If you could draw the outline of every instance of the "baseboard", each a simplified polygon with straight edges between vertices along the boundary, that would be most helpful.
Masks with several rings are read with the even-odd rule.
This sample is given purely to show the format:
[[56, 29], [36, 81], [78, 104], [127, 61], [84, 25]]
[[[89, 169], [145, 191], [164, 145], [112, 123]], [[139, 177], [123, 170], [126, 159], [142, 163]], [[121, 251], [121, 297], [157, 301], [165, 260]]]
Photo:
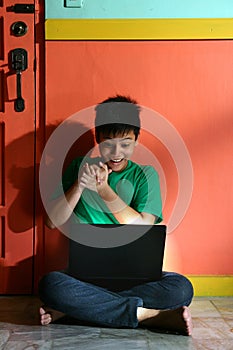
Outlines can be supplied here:
[[207, 275], [209, 276], [203, 275], [187, 275], [187, 276], [192, 283], [194, 288], [194, 295], [197, 296], [233, 296], [233, 275]]

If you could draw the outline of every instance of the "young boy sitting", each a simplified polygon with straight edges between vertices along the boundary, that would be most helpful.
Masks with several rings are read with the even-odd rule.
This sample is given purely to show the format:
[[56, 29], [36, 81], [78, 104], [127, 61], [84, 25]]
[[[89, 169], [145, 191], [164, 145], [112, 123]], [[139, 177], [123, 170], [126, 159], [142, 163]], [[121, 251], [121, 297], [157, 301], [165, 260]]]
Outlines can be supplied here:
[[[60, 196], [54, 200], [52, 208], [47, 219], [47, 225], [51, 228], [58, 227], [68, 222], [74, 214], [76, 222], [90, 224], [147, 224], [152, 225], [162, 220], [162, 209], [159, 182], [157, 173], [153, 167], [139, 165], [130, 160], [138, 141], [140, 130], [140, 109], [136, 102], [128, 97], [118, 95], [102, 102], [96, 107], [95, 134], [101, 157], [97, 158], [80, 157], [74, 160], [65, 172], [62, 182], [65, 195]], [[179, 274], [171, 272], [163, 272], [161, 280], [138, 285], [126, 290], [118, 292], [106, 289], [80, 280], [64, 272], [54, 271], [44, 276], [41, 280], [39, 286], [40, 297], [46, 306], [40, 307], [41, 324], [45, 325], [55, 320], [56, 317], [66, 314], [79, 320], [93, 323], [100, 326], [136, 328], [140, 326], [178, 332], [187, 335], [191, 335], [192, 331], [191, 315], [188, 308], [193, 296], [193, 288], [188, 279]]]

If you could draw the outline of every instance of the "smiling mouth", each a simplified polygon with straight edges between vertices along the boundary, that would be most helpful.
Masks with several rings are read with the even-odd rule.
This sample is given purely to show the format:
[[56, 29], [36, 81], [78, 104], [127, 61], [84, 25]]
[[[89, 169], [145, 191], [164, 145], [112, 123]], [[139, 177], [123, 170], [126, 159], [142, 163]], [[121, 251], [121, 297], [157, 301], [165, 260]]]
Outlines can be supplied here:
[[111, 159], [110, 161], [115, 164], [119, 164], [124, 158], [120, 159]]

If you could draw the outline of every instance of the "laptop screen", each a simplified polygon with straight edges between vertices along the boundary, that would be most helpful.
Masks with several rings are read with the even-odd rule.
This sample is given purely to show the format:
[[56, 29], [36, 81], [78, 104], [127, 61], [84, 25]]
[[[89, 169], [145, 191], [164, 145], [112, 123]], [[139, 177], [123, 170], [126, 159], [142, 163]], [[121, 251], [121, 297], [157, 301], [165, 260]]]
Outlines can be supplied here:
[[[67, 272], [76, 278], [104, 287], [114, 290], [119, 289], [124, 289], [131, 286], [161, 279], [164, 252], [166, 232], [166, 226], [162, 225], [92, 225], [78, 224], [76, 227], [77, 233], [74, 241], [74, 231], [70, 240], [69, 263]], [[88, 238], [85, 245], [77, 240], [85, 234], [87, 234], [92, 245], [88, 246]], [[119, 235], [119, 243], [116, 242]], [[93, 242], [97, 243], [93, 247]], [[98, 236], [100, 239], [98, 245]], [[106, 241], [103, 240], [107, 237]]]

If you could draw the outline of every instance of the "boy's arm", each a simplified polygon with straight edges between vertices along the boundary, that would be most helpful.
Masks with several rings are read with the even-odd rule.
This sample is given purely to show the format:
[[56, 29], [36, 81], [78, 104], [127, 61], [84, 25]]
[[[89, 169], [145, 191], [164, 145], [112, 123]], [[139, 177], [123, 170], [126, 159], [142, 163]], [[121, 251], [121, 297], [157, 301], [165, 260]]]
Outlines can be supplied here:
[[105, 186], [102, 186], [98, 188], [98, 192], [100, 196], [104, 201], [107, 206], [111, 212], [120, 224], [147, 224], [152, 225], [157, 220], [157, 216], [147, 213], [143, 213], [145, 212], [140, 213], [135, 210], [126, 204], [111, 188], [107, 183]]
[[80, 185], [78, 179], [69, 190], [63, 195], [57, 199], [53, 201], [51, 206], [51, 210], [49, 210], [49, 214], [46, 218], [46, 225], [51, 229], [62, 225], [69, 219], [72, 214], [74, 209], [78, 202], [81, 196], [83, 189]]
[[99, 195], [105, 203], [111, 212], [120, 224], [153, 224], [157, 221], [157, 217], [152, 214], [144, 212], [139, 212], [134, 209], [126, 204], [118, 195], [109, 185], [107, 179], [108, 181], [108, 176], [109, 172], [106, 164], [100, 162], [100, 166], [103, 171], [101, 172], [97, 172], [97, 191]]
[[[68, 171], [68, 178], [75, 176], [76, 179], [69, 189], [65, 193], [65, 194], [61, 196], [57, 199], [53, 200], [50, 207], [49, 214], [46, 219], [46, 224], [50, 229], [63, 225], [71, 216], [75, 208], [81, 197], [82, 193], [85, 188], [88, 188], [92, 190], [97, 188], [93, 184], [93, 178], [95, 178], [95, 172], [90, 170], [86, 163], [81, 169], [76, 169], [76, 167], [72, 169], [71, 174]], [[79, 174], [77, 178], [76, 172], [77, 170]]]

